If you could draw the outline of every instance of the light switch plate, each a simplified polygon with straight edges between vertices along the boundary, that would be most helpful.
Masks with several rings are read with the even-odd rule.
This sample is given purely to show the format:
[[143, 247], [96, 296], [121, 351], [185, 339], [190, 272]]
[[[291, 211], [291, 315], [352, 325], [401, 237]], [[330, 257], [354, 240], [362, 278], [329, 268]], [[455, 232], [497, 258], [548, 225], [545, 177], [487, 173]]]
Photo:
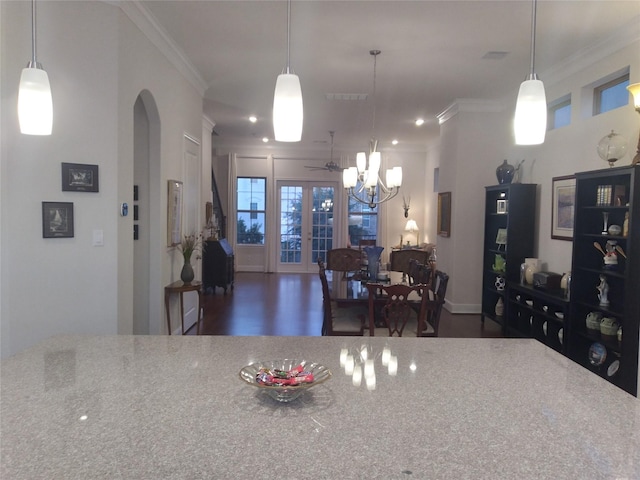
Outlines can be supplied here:
[[104, 244], [104, 237], [103, 230], [99, 229], [94, 229], [93, 232], [93, 241], [92, 245], [95, 246], [103, 246]]

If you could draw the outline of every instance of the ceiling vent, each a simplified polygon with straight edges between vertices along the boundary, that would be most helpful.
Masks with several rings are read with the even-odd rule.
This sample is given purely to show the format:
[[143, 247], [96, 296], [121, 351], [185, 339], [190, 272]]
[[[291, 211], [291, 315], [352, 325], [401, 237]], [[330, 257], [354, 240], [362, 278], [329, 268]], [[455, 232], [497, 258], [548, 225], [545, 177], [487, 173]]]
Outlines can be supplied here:
[[327, 93], [324, 97], [328, 100], [351, 101], [362, 101], [367, 99], [368, 94], [364, 93]]
[[501, 60], [505, 58], [510, 52], [502, 51], [489, 51], [481, 58], [483, 59], [496, 60]]

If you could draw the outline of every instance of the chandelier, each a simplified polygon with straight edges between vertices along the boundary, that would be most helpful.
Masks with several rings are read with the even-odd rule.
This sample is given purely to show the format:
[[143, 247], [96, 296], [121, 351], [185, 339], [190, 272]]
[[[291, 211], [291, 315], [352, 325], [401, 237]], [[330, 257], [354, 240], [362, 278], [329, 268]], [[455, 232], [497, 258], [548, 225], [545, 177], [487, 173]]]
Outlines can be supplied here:
[[382, 52], [379, 50], [369, 50], [374, 59], [373, 82], [373, 110], [372, 133], [368, 163], [365, 152], [358, 152], [356, 158], [356, 167], [346, 168], [343, 172], [343, 185], [349, 197], [357, 202], [368, 205], [371, 210], [378, 205], [396, 196], [402, 184], [402, 167], [394, 167], [386, 171], [386, 183], [382, 182], [379, 173], [381, 162], [381, 154], [377, 150], [377, 140], [375, 136], [376, 90], [376, 64], [377, 56]]

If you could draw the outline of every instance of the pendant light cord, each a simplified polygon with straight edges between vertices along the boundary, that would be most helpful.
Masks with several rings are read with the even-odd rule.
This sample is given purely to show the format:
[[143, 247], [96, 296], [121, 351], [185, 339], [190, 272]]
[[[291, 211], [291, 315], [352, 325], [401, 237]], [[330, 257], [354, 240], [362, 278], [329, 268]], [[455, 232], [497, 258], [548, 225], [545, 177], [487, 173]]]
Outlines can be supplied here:
[[531, 47], [530, 70], [530, 79], [535, 79], [536, 76], [534, 72], [535, 53], [536, 23], [536, 8], [537, 0], [533, 0], [532, 5], [532, 11], [531, 34]]
[[36, 53], [36, 13], [35, 0], [32, 0], [32, 59], [29, 66], [33, 68], [38, 68], [37, 64]]
[[377, 74], [376, 76], [377, 68], [377, 56], [382, 52], [379, 50], [370, 50], [369, 54], [374, 57], [373, 82], [373, 105], [372, 128], [372, 141], [371, 152], [375, 152], [377, 149], [377, 140], [375, 134], [376, 110], [377, 99], [376, 96], [376, 86]]
[[286, 73], [289, 74], [290, 72], [290, 22], [291, 12], [290, 14], [291, 6], [291, 0], [288, 0], [287, 11], [287, 65], [287, 69]]

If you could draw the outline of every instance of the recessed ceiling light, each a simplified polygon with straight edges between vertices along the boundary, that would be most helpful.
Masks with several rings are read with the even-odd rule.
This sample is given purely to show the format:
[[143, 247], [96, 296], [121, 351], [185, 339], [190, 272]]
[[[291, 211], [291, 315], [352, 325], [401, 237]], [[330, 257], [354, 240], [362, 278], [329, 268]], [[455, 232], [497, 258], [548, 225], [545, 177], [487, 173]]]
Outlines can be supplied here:
[[257, 121], [257, 117], [253, 115], [249, 117], [249, 121], [252, 123], [256, 123]]
[[417, 118], [415, 122], [416, 126], [422, 126], [424, 123], [424, 119], [421, 118]]
[[397, 145], [399, 143], [397, 139], [393, 139], [391, 143], [394, 145]]
[[269, 138], [265, 137], [263, 137], [262, 140], [264, 143], [268, 143], [269, 142]]

